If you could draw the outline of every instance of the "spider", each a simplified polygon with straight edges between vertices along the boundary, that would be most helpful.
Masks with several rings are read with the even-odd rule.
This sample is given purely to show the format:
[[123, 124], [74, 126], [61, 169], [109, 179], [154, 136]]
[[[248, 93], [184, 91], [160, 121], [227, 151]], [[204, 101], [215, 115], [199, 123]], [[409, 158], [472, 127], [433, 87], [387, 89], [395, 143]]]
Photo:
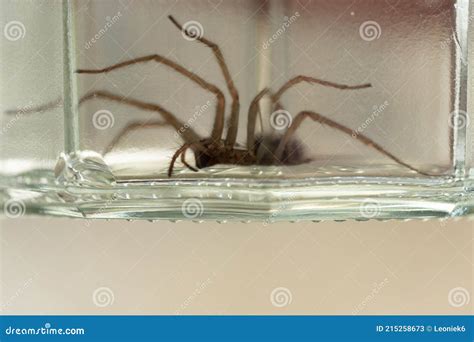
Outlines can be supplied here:
[[[168, 125], [173, 127], [183, 138], [184, 144], [175, 151], [168, 168], [168, 177], [172, 176], [178, 158], [189, 169], [195, 172], [218, 164], [247, 166], [256, 165], [299, 165], [310, 161], [297, 138], [294, 137], [295, 133], [305, 119], [309, 119], [349, 135], [364, 144], [378, 151], [395, 162], [423, 175], [430, 175], [403, 161], [363, 134], [354, 134], [353, 130], [314, 111], [306, 110], [297, 114], [285, 132], [279, 135], [255, 135], [257, 118], [260, 114], [260, 101], [267, 96], [271, 99], [272, 111], [283, 110], [280, 100], [286, 91], [302, 82], [343, 90], [358, 90], [373, 87], [370, 83], [352, 86], [337, 83], [302, 75], [292, 78], [274, 93], [268, 87], [262, 90], [252, 99], [248, 112], [246, 147], [241, 146], [236, 143], [240, 111], [239, 95], [219, 46], [201, 35], [186, 29], [172, 16], [167, 16], [173, 25], [191, 40], [198, 41], [211, 49], [222, 73], [232, 100], [227, 132], [223, 138], [226, 102], [224, 94], [218, 87], [177, 63], [163, 56], [155, 54], [129, 60], [100, 69], [77, 69], [76, 74], [101, 74], [143, 63], [154, 62], [167, 66], [212, 94], [216, 97], [215, 118], [210, 136], [206, 138], [201, 137], [190, 126], [183, 130], [185, 124], [172, 113], [158, 104], [141, 101], [127, 97], [123, 97], [106, 91], [93, 91], [80, 99], [79, 105], [92, 99], [100, 99], [116, 102], [140, 109], [159, 113], [164, 121], [134, 122], [126, 126], [112, 141], [106, 148], [104, 155], [110, 152], [126, 134], [135, 129], [157, 127]], [[193, 151], [195, 158], [195, 166], [190, 165], [185, 158], [188, 150]]]

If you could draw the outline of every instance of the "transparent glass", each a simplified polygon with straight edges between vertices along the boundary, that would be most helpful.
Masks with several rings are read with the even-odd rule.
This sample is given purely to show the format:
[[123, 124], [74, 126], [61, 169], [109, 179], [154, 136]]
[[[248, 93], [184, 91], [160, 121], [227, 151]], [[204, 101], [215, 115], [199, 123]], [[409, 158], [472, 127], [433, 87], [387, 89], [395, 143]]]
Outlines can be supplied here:
[[286, 0], [115, 1], [111, 0], [26, 2], [3, 0], [0, 15], [4, 30], [0, 48], [2, 56], [0, 88], [1, 118], [1, 199], [7, 216], [30, 213], [91, 218], [168, 219], [265, 221], [292, 220], [421, 218], [469, 215], [472, 211], [473, 137], [469, 71], [473, 57], [468, 47], [472, 37], [469, 0], [417, 0], [377, 1], [317, 0], [306, 2]]

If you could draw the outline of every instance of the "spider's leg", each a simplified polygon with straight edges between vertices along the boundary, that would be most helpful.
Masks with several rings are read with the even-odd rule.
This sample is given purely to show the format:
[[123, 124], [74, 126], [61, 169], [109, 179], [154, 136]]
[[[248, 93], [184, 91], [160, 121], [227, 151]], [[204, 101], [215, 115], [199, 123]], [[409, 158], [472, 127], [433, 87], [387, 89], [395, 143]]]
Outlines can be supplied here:
[[[174, 115], [158, 105], [144, 102], [120, 96], [103, 91], [96, 91], [85, 96], [80, 100], [80, 104], [94, 98], [100, 98], [122, 103], [145, 110], [154, 111], [160, 113], [165, 121], [166, 122], [155, 122], [141, 123], [137, 122], [129, 125], [115, 138], [106, 150], [106, 153], [110, 151], [120, 140], [123, 136], [131, 130], [141, 128], [149, 128], [158, 126], [171, 125], [178, 131], [183, 127], [183, 123], [176, 119]], [[190, 148], [195, 149], [203, 149], [199, 141], [202, 140], [191, 128], [182, 133], [186, 143], [175, 152], [168, 170], [168, 175], [171, 176], [176, 159]], [[192, 170], [196, 170], [185, 162], [183, 163]]]
[[190, 38], [197, 40], [212, 49], [226, 82], [227, 87], [232, 98], [232, 104], [231, 113], [229, 121], [229, 126], [225, 143], [228, 146], [233, 147], [236, 141], [238, 131], [239, 115], [240, 106], [238, 89], [237, 90], [224, 58], [222, 52], [217, 44], [199, 35], [194, 34], [183, 27], [174, 17], [170, 15], [168, 17], [177, 28]]
[[181, 162], [189, 169], [195, 172], [196, 172], [200, 171], [196, 168], [192, 166], [188, 163], [187, 163], [186, 159], [186, 155], [187, 149], [185, 149], [181, 154]]
[[148, 122], [133, 122], [127, 125], [110, 143], [106, 148], [104, 151], [104, 156], [112, 151], [127, 134], [133, 131], [140, 129], [145, 129], [158, 127], [162, 127], [168, 125], [168, 123], [166, 122], [158, 121], [160, 122], [155, 121], [152, 121]]
[[193, 142], [195, 143], [186, 143], [179, 148], [174, 154], [172, 157], [168, 170], [168, 176], [171, 177], [173, 172], [174, 166], [178, 157], [189, 148], [191, 148], [195, 145], [200, 143], [197, 142]]
[[252, 155], [255, 151], [253, 150], [255, 142], [255, 131], [256, 127], [257, 117], [259, 113], [259, 103], [262, 98], [270, 92], [270, 89], [266, 88], [257, 94], [255, 98], [251, 102], [248, 113], [247, 130], [247, 148]]
[[311, 77], [302, 75], [295, 77], [284, 84], [272, 97], [272, 102], [279, 110], [281, 106], [279, 102], [284, 93], [291, 88], [296, 85], [303, 82], [307, 82], [311, 84], [318, 84], [327, 87], [329, 87], [341, 90], [355, 90], [369, 88], [371, 87], [371, 84], [369, 83], [358, 85], [353, 86], [335, 83]]
[[[183, 122], [177, 119], [172, 113], [160, 106], [156, 104], [144, 102], [134, 99], [125, 97], [110, 93], [106, 91], [95, 91], [86, 95], [80, 99], [79, 104], [80, 105], [89, 100], [94, 99], [104, 99], [109, 100], [115, 102], [121, 103], [144, 110], [151, 111], [159, 113], [166, 122], [168, 124], [175, 128], [176, 132], [181, 132], [183, 127], [185, 127]], [[188, 128], [182, 132], [183, 139], [187, 142], [192, 142], [201, 140], [202, 138], [190, 128]]]
[[400, 165], [404, 166], [422, 175], [429, 176], [433, 176], [433, 175], [420, 170], [409, 164], [403, 161], [391, 153], [368, 137], [360, 133], [355, 134], [354, 131], [349, 128], [318, 113], [310, 111], [303, 111], [297, 115], [283, 137], [275, 153], [276, 157], [281, 160], [284, 150], [286, 145], [304, 120], [304, 119], [309, 118], [323, 125], [326, 125], [342, 132], [356, 139], [365, 145], [373, 148], [394, 161]]
[[94, 70], [80, 69], [75, 72], [82, 74], [98, 74], [111, 72], [111, 71], [137, 64], [152, 61], [168, 66], [180, 74], [186, 77], [204, 89], [214, 94], [217, 99], [216, 112], [213, 130], [211, 136], [214, 141], [220, 141], [222, 134], [224, 125], [225, 103], [225, 99], [224, 95], [220, 89], [214, 85], [206, 81], [196, 74], [188, 70], [182, 66], [162, 56], [155, 54], [134, 59], [123, 62], [101, 69]]
[[57, 98], [57, 99], [41, 105], [39, 105], [35, 107], [24, 106], [23, 108], [7, 110], [3, 113], [6, 115], [19, 115], [32, 114], [47, 111], [49, 111], [57, 107], [63, 103], [62, 98]]

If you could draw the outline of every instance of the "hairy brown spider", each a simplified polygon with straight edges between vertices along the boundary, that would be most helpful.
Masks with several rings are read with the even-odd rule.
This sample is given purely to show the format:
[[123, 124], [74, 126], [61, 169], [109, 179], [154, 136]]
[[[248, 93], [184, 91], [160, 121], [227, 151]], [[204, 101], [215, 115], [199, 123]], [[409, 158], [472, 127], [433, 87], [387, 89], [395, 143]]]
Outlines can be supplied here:
[[[352, 86], [340, 84], [302, 75], [295, 77], [284, 84], [278, 91], [274, 92], [267, 88], [259, 92], [252, 101], [248, 109], [247, 139], [246, 148], [236, 145], [240, 109], [239, 94], [235, 86], [221, 50], [217, 44], [203, 37], [184, 29], [173, 16], [169, 16], [170, 21], [188, 37], [198, 41], [211, 49], [215, 57], [226, 82], [227, 87], [232, 99], [231, 110], [226, 138], [223, 138], [225, 111], [225, 96], [220, 89], [184, 67], [169, 59], [157, 54], [145, 56], [122, 62], [102, 69], [94, 70], [79, 69], [75, 72], [82, 74], [97, 74], [106, 73], [133, 65], [152, 61], [165, 65], [211, 93], [216, 97], [216, 112], [212, 131], [210, 137], [204, 138], [198, 135], [191, 127], [183, 131], [184, 123], [169, 111], [159, 105], [113, 94], [106, 91], [94, 91], [81, 98], [79, 104], [89, 100], [98, 98], [120, 103], [141, 109], [159, 113], [164, 121], [149, 122], [145, 123], [135, 122], [128, 125], [117, 135], [106, 149], [104, 154], [108, 153], [116, 146], [120, 139], [131, 130], [168, 125], [172, 126], [177, 132], [181, 132], [185, 143], [173, 154], [168, 170], [168, 177], [172, 176], [175, 164], [178, 159], [189, 169], [195, 171], [218, 164], [237, 165], [296, 165], [305, 163], [311, 160], [305, 155], [300, 143], [294, 136], [295, 132], [306, 118], [340, 131], [373, 148], [397, 163], [417, 172], [423, 175], [430, 175], [404, 162], [368, 137], [359, 133], [355, 135], [353, 130], [320, 114], [313, 111], [303, 111], [296, 115], [291, 124], [282, 136], [255, 136], [257, 118], [260, 113], [259, 105], [262, 98], [269, 95], [272, 105], [272, 111], [283, 110], [280, 100], [284, 93], [292, 87], [302, 82], [310, 83], [342, 90], [353, 90], [371, 88], [371, 83]], [[186, 161], [186, 154], [187, 150], [193, 150], [195, 157], [195, 168]]]

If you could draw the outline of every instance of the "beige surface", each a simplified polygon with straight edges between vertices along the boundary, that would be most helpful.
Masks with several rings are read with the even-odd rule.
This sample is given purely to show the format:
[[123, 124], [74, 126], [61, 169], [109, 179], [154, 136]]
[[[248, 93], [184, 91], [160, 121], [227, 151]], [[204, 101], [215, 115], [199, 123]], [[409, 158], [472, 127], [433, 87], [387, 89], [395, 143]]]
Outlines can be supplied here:
[[38, 219], [22, 218], [1, 221], [0, 239], [1, 245], [1, 294], [0, 309], [7, 314], [313, 314], [472, 314], [473, 274], [473, 221], [428, 222], [312, 223], [278, 224], [265, 227], [260, 224], [226, 224], [158, 223], [115, 221], [111, 222], [92, 222], [64, 219]]

